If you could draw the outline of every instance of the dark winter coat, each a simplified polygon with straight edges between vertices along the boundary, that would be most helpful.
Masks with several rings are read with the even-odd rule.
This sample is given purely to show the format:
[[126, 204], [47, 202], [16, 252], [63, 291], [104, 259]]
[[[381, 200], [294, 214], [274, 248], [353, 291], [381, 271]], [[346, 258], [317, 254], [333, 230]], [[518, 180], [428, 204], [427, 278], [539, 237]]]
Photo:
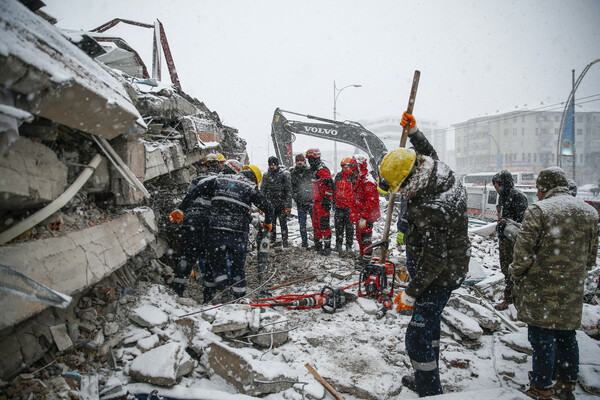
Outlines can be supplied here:
[[519, 320], [533, 326], [550, 329], [567, 330], [578, 329], [581, 322], [585, 273], [595, 265], [598, 248], [598, 216], [596, 211], [586, 203], [573, 197], [566, 186], [560, 186], [545, 192], [543, 199], [531, 205], [527, 210], [515, 245], [513, 263], [509, 270], [515, 281], [513, 293]]
[[[196, 197], [190, 198], [185, 202], [180, 205], [179, 209], [184, 212], [184, 223], [186, 219], [187, 220], [186, 216], [191, 216], [191, 214], [200, 214], [203, 216], [207, 215], [211, 204], [210, 200], [211, 200], [210, 196], [204, 193], [199, 193]], [[186, 198], [193, 189], [203, 180], [216, 175], [216, 172], [206, 172], [200, 174], [193, 179], [190, 184]]]
[[295, 165], [290, 171], [292, 190], [292, 199], [299, 205], [307, 205], [312, 203], [312, 172], [308, 166], [299, 167]]
[[366, 157], [356, 156], [359, 172], [359, 174], [356, 180], [354, 190], [354, 202], [351, 210], [350, 221], [356, 222], [363, 218], [368, 222], [376, 222], [380, 217], [379, 194], [377, 188], [377, 184], [374, 178], [368, 171], [368, 162]]
[[264, 174], [260, 188], [263, 193], [270, 201], [276, 209], [291, 208], [292, 206], [292, 189], [290, 176], [288, 172], [283, 170], [280, 167], [275, 169], [270, 169]]
[[[500, 189], [499, 194], [499, 199], [497, 207], [498, 215], [498, 219], [510, 219], [518, 223], [522, 222], [526, 210], [528, 206], [527, 198], [523, 193], [514, 187], [514, 183], [512, 175], [509, 171], [504, 170], [497, 173], [493, 178], [493, 182], [498, 184]], [[499, 223], [498, 228], [498, 233], [500, 237], [503, 237], [502, 229], [504, 225]]]
[[436, 152], [421, 132], [417, 131], [409, 137], [418, 155], [419, 165], [407, 184], [401, 190], [401, 194], [407, 198], [407, 209], [409, 228], [407, 239], [407, 249], [415, 259], [416, 275], [409, 283], [405, 293], [418, 298], [430, 284], [446, 287], [450, 287], [461, 283], [467, 274], [470, 255], [470, 242], [468, 236], [468, 222], [466, 200], [466, 193], [460, 181], [447, 165], [438, 160]]
[[210, 197], [211, 203], [209, 218], [209, 231], [222, 231], [236, 233], [248, 233], [251, 220], [250, 210], [253, 203], [265, 214], [265, 223], [272, 224], [274, 209], [270, 202], [252, 181], [241, 175], [225, 175], [221, 174], [210, 177], [199, 182], [186, 196], [179, 208], [185, 210], [194, 199], [200, 196]]
[[347, 169], [343, 170], [336, 174], [334, 181], [334, 194], [335, 204], [336, 208], [345, 209], [349, 209], [354, 200], [353, 188], [354, 178], [351, 171]]

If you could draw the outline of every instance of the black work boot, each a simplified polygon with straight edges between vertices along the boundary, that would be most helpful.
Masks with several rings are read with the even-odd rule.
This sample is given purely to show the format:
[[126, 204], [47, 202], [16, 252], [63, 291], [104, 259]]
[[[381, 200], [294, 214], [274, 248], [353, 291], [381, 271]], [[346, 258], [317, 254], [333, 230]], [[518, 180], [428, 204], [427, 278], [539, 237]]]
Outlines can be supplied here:
[[171, 284], [171, 288], [179, 297], [183, 297], [183, 294], [185, 289], [185, 285], [184, 283], [180, 283], [172, 282]]
[[320, 253], [321, 251], [322, 253], [322, 244], [321, 240], [317, 239], [314, 240], [314, 245], [313, 250]]
[[401, 382], [403, 386], [416, 393], [417, 391], [416, 380], [414, 376], [415, 375], [406, 375], [402, 377]]
[[329, 240], [324, 240], [324, 245], [321, 254], [325, 256], [329, 256], [331, 253], [331, 241]]
[[343, 249], [342, 251], [342, 244], [337, 242], [336, 241], [335, 251], [338, 253], [342, 253]]

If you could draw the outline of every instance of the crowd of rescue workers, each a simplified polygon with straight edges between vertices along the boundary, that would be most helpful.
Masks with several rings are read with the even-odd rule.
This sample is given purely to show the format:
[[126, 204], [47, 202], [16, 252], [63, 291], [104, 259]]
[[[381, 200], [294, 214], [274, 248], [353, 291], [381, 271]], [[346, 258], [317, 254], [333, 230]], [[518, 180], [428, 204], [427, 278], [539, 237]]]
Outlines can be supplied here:
[[[212, 154], [206, 156], [203, 172], [192, 181], [185, 197], [177, 209], [170, 213], [171, 223], [182, 223], [182, 248], [172, 288], [180, 297], [196, 262], [202, 275], [204, 303], [217, 302], [216, 295], [228, 290], [231, 298], [240, 299], [246, 295], [245, 264], [253, 206], [258, 208], [265, 218], [261, 228], [270, 233], [271, 244], [289, 247], [287, 220], [295, 201], [302, 247], [328, 257], [332, 250], [331, 212], [334, 207], [335, 253], [351, 252], [356, 235], [362, 264], [370, 262], [373, 224], [381, 218], [378, 191], [392, 191], [400, 196], [397, 242], [406, 248], [406, 266], [410, 276], [407, 287], [394, 300], [397, 310], [412, 313], [404, 341], [415, 374], [402, 377], [402, 384], [424, 397], [443, 393], [438, 366], [439, 358], [441, 314], [453, 291], [459, 287], [467, 275], [470, 255], [466, 193], [455, 173], [438, 158], [436, 151], [417, 127], [413, 115], [404, 112], [401, 125], [409, 130], [408, 137], [413, 147], [392, 149], [382, 160], [379, 171], [368, 171], [368, 159], [361, 154], [341, 160], [341, 171], [333, 178], [318, 149], [313, 148], [295, 156], [295, 166], [286, 171], [275, 156], [268, 159], [268, 171], [263, 175], [258, 167]], [[525, 197], [514, 185], [512, 175], [504, 170], [494, 175], [493, 184], [499, 195], [497, 232], [501, 270], [505, 277], [504, 300], [494, 308], [500, 313], [514, 303], [519, 319], [528, 325], [528, 336], [533, 352], [530, 385], [525, 394], [534, 399], [574, 399], [579, 363], [579, 355], [575, 330], [579, 328], [582, 316], [584, 280], [587, 271], [595, 266], [598, 247], [598, 215], [593, 208], [571, 194], [566, 173], [560, 167], [548, 167], [540, 172], [536, 181], [538, 201], [529, 206]], [[310, 214], [314, 232], [313, 246], [309, 246], [306, 220]], [[281, 232], [281, 242], [276, 242], [277, 221]]]

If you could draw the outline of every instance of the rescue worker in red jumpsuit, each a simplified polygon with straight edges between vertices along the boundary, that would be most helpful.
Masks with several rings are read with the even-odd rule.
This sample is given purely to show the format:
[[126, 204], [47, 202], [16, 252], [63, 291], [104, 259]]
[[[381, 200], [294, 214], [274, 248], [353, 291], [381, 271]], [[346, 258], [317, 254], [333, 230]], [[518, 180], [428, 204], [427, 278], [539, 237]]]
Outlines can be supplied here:
[[335, 177], [334, 182], [334, 195], [335, 205], [334, 224], [336, 236], [336, 240], [335, 251], [341, 254], [344, 240], [344, 234], [346, 237], [346, 251], [351, 251], [353, 242], [354, 232], [354, 227], [350, 220], [350, 208], [354, 200], [353, 186], [355, 179], [349, 167], [351, 157], [347, 157], [341, 160], [340, 166], [343, 168]]
[[321, 151], [317, 148], [312, 148], [307, 150], [306, 154], [311, 170], [313, 173], [312, 179], [313, 189], [313, 209], [312, 222], [314, 230], [314, 236], [315, 250], [322, 255], [329, 255], [331, 252], [331, 239], [330, 212], [332, 204], [333, 190], [333, 180], [330, 172], [321, 159]]
[[362, 155], [355, 155], [350, 162], [350, 168], [356, 179], [354, 186], [354, 201], [350, 217], [352, 222], [356, 223], [356, 236], [359, 244], [360, 254], [364, 262], [369, 262], [372, 256], [372, 250], [367, 252], [364, 249], [372, 243], [372, 230], [374, 222], [378, 221], [380, 217], [379, 194], [377, 188], [377, 183], [368, 170], [368, 162], [366, 157]]

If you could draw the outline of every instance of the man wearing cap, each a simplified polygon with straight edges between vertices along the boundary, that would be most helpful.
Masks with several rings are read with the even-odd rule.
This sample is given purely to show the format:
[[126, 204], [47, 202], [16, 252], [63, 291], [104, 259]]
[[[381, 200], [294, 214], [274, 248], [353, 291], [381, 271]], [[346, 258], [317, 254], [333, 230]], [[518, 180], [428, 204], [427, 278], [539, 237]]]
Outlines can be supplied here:
[[331, 252], [331, 240], [330, 211], [332, 206], [333, 196], [333, 180], [329, 170], [321, 159], [321, 151], [317, 148], [312, 148], [307, 150], [306, 155], [312, 172], [313, 196], [313, 208], [312, 223], [314, 230], [314, 236], [315, 250], [322, 255], [329, 255]]
[[308, 214], [312, 218], [313, 213], [312, 196], [312, 173], [310, 169], [306, 164], [306, 160], [303, 154], [298, 154], [295, 158], [295, 165], [290, 171], [292, 190], [292, 197], [296, 204], [298, 212], [299, 226], [302, 244], [300, 245], [304, 248], [308, 248], [308, 238], [306, 224]]
[[442, 394], [439, 371], [440, 326], [442, 312], [452, 292], [459, 287], [467, 274], [470, 255], [470, 243], [468, 235], [468, 222], [465, 190], [453, 171], [437, 158], [437, 153], [422, 133], [416, 127], [416, 120], [411, 114], [403, 113], [401, 126], [409, 126], [409, 138], [415, 150], [403, 148], [395, 148], [385, 156], [380, 167], [380, 174], [389, 184], [392, 190], [400, 189], [400, 194], [406, 198], [409, 229], [406, 239], [407, 250], [414, 256], [415, 272], [406, 289], [394, 299], [398, 311], [412, 310], [412, 316], [406, 331], [405, 345], [414, 370], [414, 376], [403, 376], [402, 381], [404, 386], [415, 388], [420, 397]]
[[[527, 209], [514, 249], [514, 260], [509, 270], [514, 280], [514, 303], [520, 320], [528, 324], [528, 338], [532, 348], [532, 371], [530, 377], [530, 388], [524, 393], [530, 397], [540, 399], [551, 399], [554, 392], [562, 399], [572, 399], [578, 375], [579, 357], [576, 331], [581, 325], [584, 285], [587, 270], [595, 267], [598, 248], [598, 215], [594, 208], [570, 194], [565, 172], [560, 167], [550, 167], [541, 171], [536, 181], [538, 202], [534, 203]], [[552, 387], [553, 376], [558, 380]]]
[[273, 228], [271, 232], [271, 243], [276, 244], [276, 223], [278, 219], [281, 230], [282, 246], [286, 248], [289, 247], [288, 238], [287, 215], [290, 213], [292, 205], [292, 191], [290, 175], [287, 171], [282, 171], [279, 167], [279, 161], [277, 157], [271, 156], [268, 160], [269, 169], [264, 176], [261, 185], [261, 190], [274, 207], [274, 219]]

